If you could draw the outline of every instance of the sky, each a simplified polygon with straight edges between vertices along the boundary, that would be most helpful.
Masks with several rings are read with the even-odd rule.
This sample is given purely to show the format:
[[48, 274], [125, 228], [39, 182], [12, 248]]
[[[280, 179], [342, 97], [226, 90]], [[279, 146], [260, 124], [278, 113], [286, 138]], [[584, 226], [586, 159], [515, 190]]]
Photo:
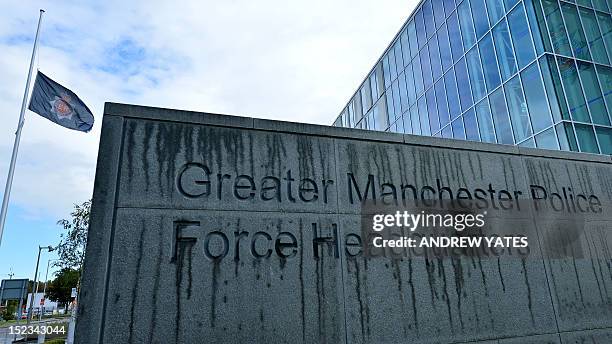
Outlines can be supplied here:
[[[82, 133], [61, 127], [29, 111], [26, 115], [4, 234], [0, 247], [0, 279], [6, 279], [12, 269], [15, 278], [33, 278], [39, 246], [57, 245], [62, 229], [56, 221], [68, 217], [74, 205], [90, 199], [92, 195], [103, 105], [107, 101], [327, 125], [331, 124], [381, 55], [417, 4], [416, 0], [318, 0], [142, 1], [104, 1], [12, 1], [0, 11], [0, 153], [0, 195], [4, 190], [40, 7], [45, 9], [35, 67], [56, 81], [74, 91], [93, 112], [96, 119], [92, 132]], [[54, 253], [42, 252], [40, 274], [44, 278], [48, 260], [57, 258]]]

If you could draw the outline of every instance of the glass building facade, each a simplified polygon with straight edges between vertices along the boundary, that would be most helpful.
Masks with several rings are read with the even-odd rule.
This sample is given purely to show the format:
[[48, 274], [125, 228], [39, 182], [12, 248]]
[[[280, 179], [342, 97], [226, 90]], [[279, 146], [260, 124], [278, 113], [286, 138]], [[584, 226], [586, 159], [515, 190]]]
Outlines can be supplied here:
[[612, 153], [612, 0], [423, 0], [417, 7], [333, 124], [339, 126], [542, 148], [606, 154]]

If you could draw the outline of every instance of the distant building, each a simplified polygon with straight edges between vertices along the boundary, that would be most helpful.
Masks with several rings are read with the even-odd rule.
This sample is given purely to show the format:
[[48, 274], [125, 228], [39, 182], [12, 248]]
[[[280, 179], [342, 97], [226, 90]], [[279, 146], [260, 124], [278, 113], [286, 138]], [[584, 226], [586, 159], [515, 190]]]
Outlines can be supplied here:
[[575, 2], [552, 0], [422, 0], [333, 124], [339, 126], [551, 149], [612, 154], [612, 16], [612, 2], [604, 0], [584, 0]]
[[[45, 299], [44, 304], [44, 306], [40, 305], [41, 301], [44, 297], [44, 293], [36, 293], [34, 297], [34, 305], [33, 309], [34, 313], [38, 313], [40, 309], [44, 307], [45, 312], [50, 311], [55, 311], [59, 310], [59, 306], [56, 302]], [[29, 310], [32, 293], [28, 293], [26, 306], [25, 309], [27, 312], [28, 308]]]

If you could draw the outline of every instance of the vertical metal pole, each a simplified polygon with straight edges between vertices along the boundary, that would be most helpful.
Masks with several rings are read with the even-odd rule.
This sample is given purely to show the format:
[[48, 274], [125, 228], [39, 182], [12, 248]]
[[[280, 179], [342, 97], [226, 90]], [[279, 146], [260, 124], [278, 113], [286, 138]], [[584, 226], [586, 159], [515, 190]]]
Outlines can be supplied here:
[[[43, 297], [45, 300], [44, 304], [45, 303], [46, 304], [46, 291], [48, 278], [49, 266], [51, 261], [55, 261], [50, 259], [48, 261], [45, 278], [45, 281], [43, 289]], [[39, 320], [42, 320], [42, 312], [44, 312], [46, 307], [45, 306], [45, 305], [42, 305], [42, 308], [41, 313], [39, 316]]]
[[[30, 306], [28, 312], [27, 321], [28, 325], [31, 321], [33, 309], [34, 295], [34, 287], [32, 291], [33, 292], [30, 298]], [[37, 261], [35, 272], [35, 279], [34, 283], [37, 283], [37, 277], [38, 273], [39, 263], [41, 252], [44, 247], [39, 246], [39, 249]]]
[[0, 212], [0, 246], [1, 248], [2, 238], [7, 213], [14, 172], [15, 166], [17, 158], [22, 128], [24, 123], [24, 119], [27, 103], [34, 63], [38, 45], [38, 40], [42, 18], [44, 12], [41, 8], [38, 22], [30, 64], [24, 95], [21, 108], [20, 115], [13, 148], [7, 179], [4, 192], [2, 206]]

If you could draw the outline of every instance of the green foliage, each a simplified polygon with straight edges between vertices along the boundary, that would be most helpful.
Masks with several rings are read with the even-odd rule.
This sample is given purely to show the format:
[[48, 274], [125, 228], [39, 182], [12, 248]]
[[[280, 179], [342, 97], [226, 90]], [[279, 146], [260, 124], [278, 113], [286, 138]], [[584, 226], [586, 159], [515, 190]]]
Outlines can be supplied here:
[[7, 306], [3, 311], [1, 314], [1, 318], [5, 320], [6, 321], [13, 320], [15, 317], [14, 313], [16, 312], [17, 308], [17, 301], [13, 300], [12, 300], [10, 301], [9, 301]]
[[59, 226], [60, 224], [67, 231], [61, 235], [61, 240], [57, 247], [59, 258], [55, 265], [60, 267], [80, 270], [83, 262], [87, 240], [87, 236], [91, 206], [91, 199], [79, 205], [75, 203], [75, 207], [71, 214], [71, 218], [58, 221]]
[[70, 303], [68, 302], [72, 301], [71, 294], [71, 289], [77, 287], [80, 275], [80, 271], [75, 269], [67, 268], [63, 268], [55, 274], [56, 278], [48, 285], [46, 294], [48, 299], [63, 304]]
[[45, 341], [46, 344], [65, 344], [65, 340], [63, 339], [51, 339], [53, 340]]

